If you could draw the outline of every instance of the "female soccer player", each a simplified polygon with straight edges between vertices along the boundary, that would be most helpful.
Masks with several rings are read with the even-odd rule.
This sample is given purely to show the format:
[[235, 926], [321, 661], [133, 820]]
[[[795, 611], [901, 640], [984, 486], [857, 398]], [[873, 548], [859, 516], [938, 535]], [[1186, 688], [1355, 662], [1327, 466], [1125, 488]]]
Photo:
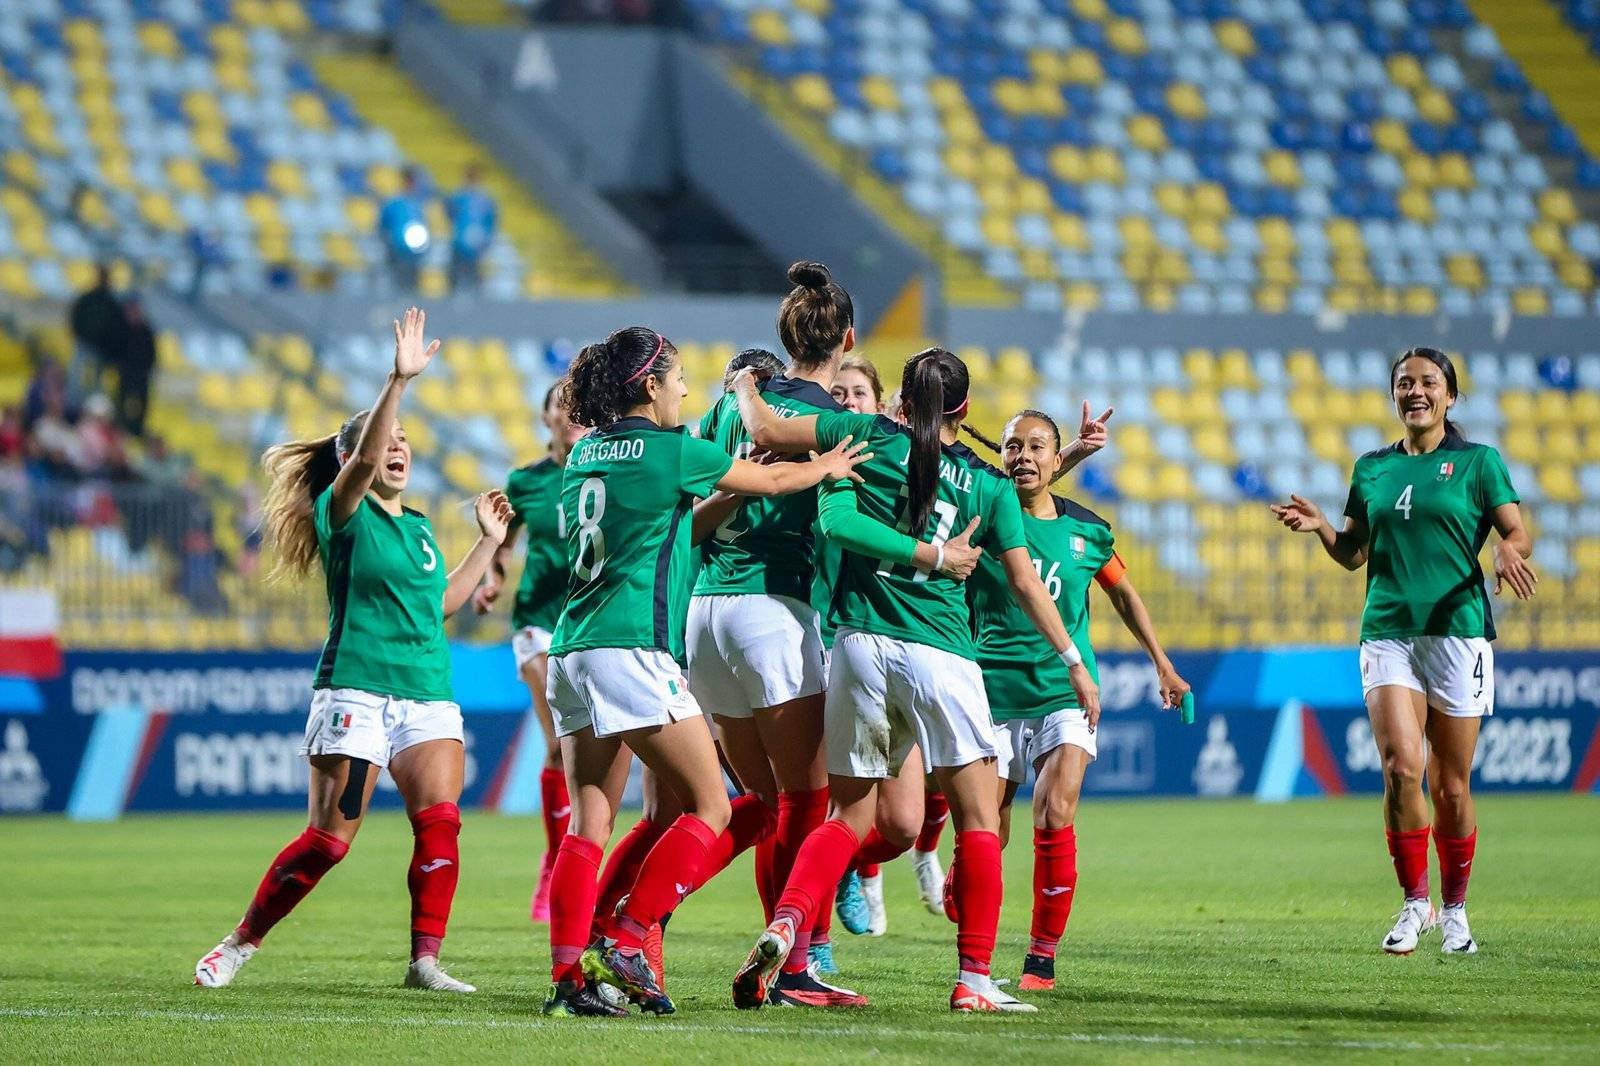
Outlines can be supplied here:
[[[818, 612], [811, 605], [815, 553], [816, 493], [803, 492], [772, 499], [742, 499], [703, 547], [704, 564], [695, 585], [687, 621], [688, 678], [695, 699], [715, 716], [726, 756], [745, 788], [764, 798], [777, 814], [770, 870], [759, 873], [757, 886], [767, 888], [763, 908], [770, 910], [805, 837], [822, 822], [828, 804], [822, 746], [825, 674]], [[852, 300], [820, 263], [802, 262], [792, 265], [787, 275], [794, 286], [779, 308], [777, 326], [791, 361], [786, 372], [767, 376], [757, 387], [772, 405], [792, 417], [843, 410], [828, 393], [842, 359], [855, 343]], [[777, 999], [798, 1005], [855, 1006], [866, 1003], [858, 994], [826, 984], [808, 969], [809, 926], [798, 938], [774, 990]], [[736, 458], [750, 455], [754, 447], [741, 420], [737, 398], [728, 393], [701, 420], [699, 434]], [[938, 556], [924, 547], [930, 563]]]
[[[1054, 989], [1054, 957], [1073, 904], [1077, 880], [1075, 818], [1085, 771], [1096, 754], [1096, 716], [1084, 713], [1060, 660], [1039, 650], [1035, 629], [1012, 595], [1001, 566], [991, 558], [983, 558], [967, 589], [977, 637], [978, 660], [1002, 747], [1001, 839], [1009, 841], [1012, 803], [1030, 768], [1036, 771], [1033, 805], [1034, 877], [1031, 939], [1018, 988], [1028, 992]], [[1155, 665], [1163, 707], [1173, 708], [1190, 689], [1166, 656], [1147, 612], [1115, 550], [1110, 525], [1090, 510], [1049, 492], [1062, 464], [1063, 450], [1058, 425], [1045, 413], [1027, 409], [1010, 419], [997, 448], [1019, 499], [1028, 551], [1060, 618], [1097, 683], [1099, 675], [1089, 637], [1088, 595], [1091, 582], [1098, 583]]]
[[[711, 733], [681, 671], [689, 591], [690, 511], [694, 500], [718, 489], [744, 496], [777, 496], [810, 489], [826, 476], [843, 477], [868, 457], [843, 443], [809, 462], [763, 465], [732, 457], [716, 444], [689, 436], [680, 423], [680, 405], [687, 392], [677, 351], [660, 333], [632, 326], [580, 351], [565, 384], [575, 422], [594, 429], [574, 447], [563, 476], [562, 505], [568, 518], [566, 554], [571, 584], [552, 642], [548, 697], [556, 717], [574, 815], [559, 849], [553, 880], [551, 932], [553, 983], [545, 1009], [547, 1014], [614, 1014], [583, 981], [613, 985], [646, 1010], [664, 1014], [674, 1009], [643, 954], [644, 936], [689, 893], [757, 836], [726, 833], [732, 813]], [[603, 843], [609, 841], [632, 750], [685, 812], [652, 843], [615, 915], [599, 915], [601, 939], [588, 950]]]
[[480, 613], [491, 611], [501, 593], [518, 528], [528, 528], [524, 565], [511, 610], [512, 644], [519, 675], [529, 690], [538, 723], [544, 735], [545, 761], [540, 777], [541, 806], [547, 841], [530, 907], [533, 922], [549, 921], [549, 885], [557, 848], [566, 831], [570, 807], [552, 715], [545, 695], [550, 639], [566, 593], [567, 573], [564, 558], [564, 519], [560, 505], [561, 476], [570, 450], [585, 430], [571, 421], [558, 385], [550, 387], [544, 399], [541, 418], [551, 435], [549, 453], [544, 459], [510, 472], [504, 491], [513, 509], [513, 520], [506, 540], [495, 554], [490, 573], [474, 597], [474, 608]]
[[[770, 923], [733, 981], [734, 1002], [741, 1008], [760, 1007], [799, 929], [806, 929], [817, 907], [827, 905], [874, 818], [879, 782], [897, 772], [907, 751], [919, 738], [949, 803], [957, 834], [951, 876], [960, 970], [949, 1004], [957, 1011], [1027, 1011], [1035, 1009], [1002, 992], [989, 973], [1002, 895], [995, 733], [977, 664], [968, 606], [959, 583], [848, 550], [832, 605], [838, 625], [826, 709], [826, 745], [830, 778], [831, 818], [807, 838]], [[1065, 663], [1086, 713], [1098, 713], [1098, 689], [1063, 626], [1028, 556], [1016, 494], [1004, 479], [955, 439], [969, 402], [966, 365], [948, 351], [930, 348], [908, 360], [901, 384], [906, 425], [848, 411], [782, 419], [745, 378], [735, 382], [742, 414], [758, 447], [798, 452], [850, 438], [868, 440], [876, 457], [859, 469], [866, 482], [859, 493], [823, 492], [819, 513], [824, 532], [831, 536], [835, 522], [856, 514], [899, 523], [910, 533], [935, 545], [976, 519], [980, 544], [999, 555], [1016, 597]]]
[[[1382, 945], [1386, 952], [1408, 955], [1436, 924], [1442, 926], [1443, 953], [1476, 953], [1464, 904], [1478, 832], [1469, 779], [1482, 716], [1493, 713], [1493, 618], [1478, 559], [1491, 525], [1501, 536], [1494, 550], [1495, 593], [1507, 585], [1520, 600], [1532, 598], [1538, 579], [1526, 561], [1533, 550], [1506, 467], [1495, 448], [1467, 441], [1447, 415], [1458, 394], [1456, 372], [1447, 355], [1423, 346], [1403, 352], [1392, 366], [1390, 387], [1405, 436], [1394, 445], [1364, 455], [1355, 463], [1343, 530], [1336, 530], [1315, 504], [1299, 496], [1270, 509], [1289, 530], [1316, 534], [1330, 557], [1350, 571], [1367, 565], [1366, 602], [1362, 617], [1360, 657], [1363, 691], [1385, 778], [1384, 814], [1389, 848], [1404, 897], [1401, 911]], [[1425, 772], [1432, 801], [1434, 838], [1441, 870], [1443, 911], [1440, 917], [1431, 901], [1428, 873], [1429, 809], [1420, 784]]]
[[262, 458], [271, 483], [264, 504], [267, 529], [279, 552], [278, 575], [302, 576], [318, 561], [325, 575], [331, 628], [319, 661], [302, 752], [310, 758], [309, 825], [271, 863], [238, 927], [195, 965], [195, 983], [209, 987], [228, 986], [273, 926], [287, 915], [347, 852], [363, 820], [378, 774], [386, 765], [403, 798], [415, 834], [407, 880], [412, 900], [412, 945], [407, 987], [473, 993], [474, 987], [449, 976], [437, 963], [459, 874], [459, 800], [464, 774], [463, 719], [452, 697], [449, 654], [442, 623], [467, 602], [505, 536], [511, 507], [500, 491], [479, 495], [474, 508], [481, 535], [457, 568], [445, 573], [428, 519], [400, 502], [410, 474], [411, 450], [397, 417], [405, 387], [434, 357], [440, 342], [424, 345], [425, 314], [412, 307], [395, 327], [395, 366], [372, 409], [352, 417], [332, 436], [274, 446]]

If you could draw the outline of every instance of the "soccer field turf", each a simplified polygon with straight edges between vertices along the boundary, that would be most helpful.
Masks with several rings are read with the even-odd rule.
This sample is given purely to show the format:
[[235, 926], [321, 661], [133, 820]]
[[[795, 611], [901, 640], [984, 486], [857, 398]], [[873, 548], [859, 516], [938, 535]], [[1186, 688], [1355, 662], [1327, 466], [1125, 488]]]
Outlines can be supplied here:
[[[1443, 1051], [1449, 1060], [1600, 1061], [1600, 808], [1592, 797], [1491, 797], [1480, 805], [1484, 827], [1472, 884], [1473, 927], [1483, 949], [1477, 957], [1441, 958], [1435, 933], [1409, 958], [1386, 957], [1377, 947], [1398, 901], [1374, 798], [1264, 806], [1243, 802], [1086, 802], [1080, 824], [1080, 895], [1058, 963], [1058, 988], [1033, 1016], [955, 1017], [945, 1007], [954, 971], [953, 926], [920, 908], [908, 862], [885, 866], [890, 932], [877, 940], [834, 931], [845, 982], [873, 998], [865, 1011], [733, 1010], [728, 982], [761, 927], [747, 857], [680, 908], [667, 935], [668, 985], [680, 1012], [668, 1019], [546, 1020], [538, 1013], [548, 978], [546, 932], [525, 917], [541, 833], [539, 821], [468, 813], [463, 834], [463, 873], [444, 961], [482, 991], [461, 999], [400, 988], [407, 948], [406, 821], [396, 813], [375, 814], [349, 857], [269, 939], [232, 988], [206, 991], [190, 985], [193, 963], [236, 921], [268, 858], [303, 823], [286, 816], [141, 817], [95, 826], [45, 819], [0, 822], [12, 865], [0, 928], [0, 1056], [7, 1060], [467, 1060], [788, 1062], [1032, 1060], [1393, 1059], [1403, 1051]], [[1025, 827], [1007, 854], [1007, 897], [995, 972], [1015, 979], [1027, 935], [1031, 854]]]

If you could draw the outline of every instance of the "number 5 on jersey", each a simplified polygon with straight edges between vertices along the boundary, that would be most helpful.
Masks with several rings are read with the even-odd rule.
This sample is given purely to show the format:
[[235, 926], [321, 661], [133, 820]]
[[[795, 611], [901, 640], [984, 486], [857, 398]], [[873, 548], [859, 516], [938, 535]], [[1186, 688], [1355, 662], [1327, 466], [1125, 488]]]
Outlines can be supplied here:
[[604, 514], [606, 499], [605, 482], [600, 478], [592, 477], [586, 479], [580, 487], [578, 506], [578, 549], [574, 566], [575, 575], [585, 584], [594, 581], [603, 570], [606, 553], [605, 535], [599, 524]]

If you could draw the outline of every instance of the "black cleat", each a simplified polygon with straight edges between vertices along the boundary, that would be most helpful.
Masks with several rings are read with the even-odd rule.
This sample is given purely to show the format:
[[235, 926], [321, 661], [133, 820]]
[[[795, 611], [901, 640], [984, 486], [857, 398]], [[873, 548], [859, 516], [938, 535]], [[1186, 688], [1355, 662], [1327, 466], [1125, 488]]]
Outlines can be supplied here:
[[641, 1011], [662, 1015], [675, 1013], [675, 1005], [661, 988], [642, 951], [625, 952], [617, 948], [615, 941], [607, 938], [586, 950], [580, 961], [586, 977], [592, 982], [609, 984], [622, 990]]
[[627, 1012], [603, 1001], [593, 988], [573, 982], [561, 982], [552, 984], [543, 1007], [543, 1014], [547, 1016], [586, 1017], [626, 1017]]

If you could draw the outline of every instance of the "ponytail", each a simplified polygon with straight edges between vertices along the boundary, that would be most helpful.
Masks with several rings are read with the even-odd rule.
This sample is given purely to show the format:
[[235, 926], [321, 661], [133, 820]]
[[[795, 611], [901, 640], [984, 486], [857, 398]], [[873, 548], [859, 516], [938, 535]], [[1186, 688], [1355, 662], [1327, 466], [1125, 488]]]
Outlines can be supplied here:
[[663, 381], [674, 364], [677, 349], [664, 336], [646, 327], [633, 326], [613, 331], [604, 342], [587, 345], [574, 357], [563, 386], [572, 421], [581, 426], [593, 428], [619, 421], [632, 409], [648, 401], [647, 378]]
[[270, 583], [305, 577], [319, 557], [314, 520], [315, 501], [334, 482], [342, 465], [342, 457], [353, 451], [369, 412], [363, 411], [346, 420], [337, 433], [314, 439], [281, 443], [267, 449], [260, 460], [269, 483], [262, 504], [266, 540], [276, 547], [277, 560], [266, 577]]
[[955, 355], [941, 348], [930, 348], [912, 357], [905, 366], [902, 379], [902, 411], [912, 437], [907, 473], [909, 504], [909, 534], [920, 539], [930, 517], [937, 492], [942, 444], [941, 431], [949, 420], [958, 425], [967, 405], [968, 379], [966, 367]]
[[1003, 451], [1001, 444], [993, 439], [987, 436], [970, 424], [963, 422], [960, 426], [961, 430], [987, 450], [998, 455]]

